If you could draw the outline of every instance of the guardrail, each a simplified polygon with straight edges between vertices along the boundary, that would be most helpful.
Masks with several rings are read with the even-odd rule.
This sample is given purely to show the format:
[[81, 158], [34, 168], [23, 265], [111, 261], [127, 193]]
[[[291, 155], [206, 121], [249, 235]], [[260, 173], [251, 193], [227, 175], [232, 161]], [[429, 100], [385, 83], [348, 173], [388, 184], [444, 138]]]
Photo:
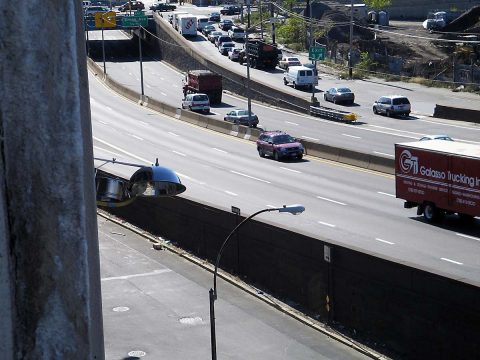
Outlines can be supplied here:
[[356, 113], [350, 113], [336, 110], [320, 106], [310, 106], [309, 114], [327, 119], [338, 121], [342, 121], [351, 123], [356, 121], [358, 117]]

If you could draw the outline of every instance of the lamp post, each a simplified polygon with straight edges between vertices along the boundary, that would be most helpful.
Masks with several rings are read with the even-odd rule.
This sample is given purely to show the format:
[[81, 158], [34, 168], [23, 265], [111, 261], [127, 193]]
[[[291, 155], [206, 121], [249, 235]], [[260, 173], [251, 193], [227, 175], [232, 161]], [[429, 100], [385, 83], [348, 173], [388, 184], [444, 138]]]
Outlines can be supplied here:
[[235, 227], [230, 233], [225, 240], [221, 246], [216, 259], [214, 272], [213, 287], [209, 291], [210, 318], [211, 338], [211, 350], [212, 360], [217, 360], [216, 351], [216, 342], [215, 319], [215, 314], [214, 303], [217, 298], [217, 289], [216, 282], [218, 269], [221, 256], [228, 242], [232, 236], [240, 227], [254, 217], [264, 212], [270, 212], [274, 211], [292, 213], [290, 214], [296, 215], [301, 213], [305, 210], [304, 206], [296, 204], [297, 205], [285, 205], [279, 208], [269, 208], [258, 211], [246, 218]]
[[351, 4], [350, 21], [350, 27], [349, 46], [348, 60], [349, 74], [349, 78], [352, 79], [353, 72], [352, 65], [352, 52], [353, 32], [353, 23], [354, 5], [353, 0], [351, 0]]

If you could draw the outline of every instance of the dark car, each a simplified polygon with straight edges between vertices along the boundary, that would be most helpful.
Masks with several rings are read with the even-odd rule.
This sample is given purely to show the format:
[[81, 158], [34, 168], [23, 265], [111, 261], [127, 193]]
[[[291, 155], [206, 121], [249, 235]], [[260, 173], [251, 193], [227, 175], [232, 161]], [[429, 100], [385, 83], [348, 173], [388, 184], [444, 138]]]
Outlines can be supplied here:
[[348, 88], [344, 87], [339, 87], [341, 88], [331, 88], [325, 91], [324, 96], [324, 100], [326, 101], [330, 101], [336, 104], [339, 103], [343, 102], [344, 103], [353, 104], [355, 99], [354, 93]]
[[209, 21], [218, 22], [220, 22], [221, 18], [221, 14], [217, 12], [213, 12], [209, 14]]
[[220, 11], [221, 14], [224, 15], [233, 15], [240, 14], [241, 10], [242, 9], [238, 6], [234, 5], [225, 5]]
[[223, 31], [227, 31], [231, 29], [232, 28], [234, 24], [232, 20], [228, 19], [222, 19], [219, 24], [219, 28], [223, 30]]
[[84, 12], [85, 16], [90, 17], [94, 17], [97, 12], [100, 13], [105, 13], [110, 11], [108, 7], [102, 6], [90, 6], [86, 7]]
[[248, 114], [248, 110], [244, 109], [236, 109], [229, 112], [224, 116], [224, 120], [227, 121], [235, 123], [233, 124], [238, 124], [247, 126], [252, 127], [257, 127], [257, 126], [259, 122], [257, 115], [251, 112], [249, 118]]
[[208, 37], [208, 36], [211, 32], [216, 31], [216, 27], [213, 25], [207, 25], [202, 29], [202, 33], [203, 35]]
[[119, 9], [120, 12], [124, 12], [132, 10], [132, 11], [137, 10], [143, 10], [145, 6], [144, 6], [143, 2], [139, 1], [129, 1], [131, 2], [127, 2], [120, 6]]
[[293, 158], [302, 159], [304, 153], [304, 149], [303, 145], [290, 135], [282, 131], [272, 131], [268, 132], [265, 132], [260, 135], [256, 143], [258, 152], [260, 157], [271, 156], [277, 161], [284, 158]]
[[159, 3], [161, 2], [154, 4], [151, 7], [150, 5], [150, 10], [155, 11], [161, 12], [166, 11], [172, 11], [176, 10], [176, 6], [174, 5], [163, 3]]
[[222, 35], [216, 38], [215, 39], [215, 44], [217, 47], [218, 49], [222, 43], [227, 42], [231, 43], [233, 42], [229, 35]]

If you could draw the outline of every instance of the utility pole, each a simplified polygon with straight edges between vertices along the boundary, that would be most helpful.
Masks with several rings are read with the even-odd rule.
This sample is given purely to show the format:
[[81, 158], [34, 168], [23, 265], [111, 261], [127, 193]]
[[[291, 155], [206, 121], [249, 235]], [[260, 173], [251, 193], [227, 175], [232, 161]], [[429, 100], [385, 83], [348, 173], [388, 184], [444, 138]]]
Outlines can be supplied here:
[[351, 4], [350, 21], [350, 33], [349, 44], [348, 63], [349, 73], [349, 77], [351, 80], [353, 76], [352, 59], [352, 52], [353, 32], [353, 19], [354, 5], [353, 0], [351, 0]]
[[[272, 44], [275, 45], [275, 22], [272, 21], [271, 25], [272, 27]], [[270, 4], [270, 14], [272, 20], [274, 17], [274, 4], [272, 1]]]

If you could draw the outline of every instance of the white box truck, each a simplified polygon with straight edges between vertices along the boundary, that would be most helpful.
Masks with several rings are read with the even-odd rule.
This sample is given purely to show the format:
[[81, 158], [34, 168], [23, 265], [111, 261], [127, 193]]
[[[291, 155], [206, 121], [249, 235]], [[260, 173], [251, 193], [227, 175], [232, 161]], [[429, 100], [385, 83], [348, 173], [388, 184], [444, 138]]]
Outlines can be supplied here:
[[178, 15], [178, 31], [181, 35], [185, 37], [190, 36], [196, 36], [197, 34], [197, 19], [194, 15], [190, 14], [186, 14], [182, 15]]
[[183, 11], [179, 11], [172, 14], [172, 25], [174, 29], [178, 31], [178, 17], [182, 15], [188, 14], [187, 12]]

